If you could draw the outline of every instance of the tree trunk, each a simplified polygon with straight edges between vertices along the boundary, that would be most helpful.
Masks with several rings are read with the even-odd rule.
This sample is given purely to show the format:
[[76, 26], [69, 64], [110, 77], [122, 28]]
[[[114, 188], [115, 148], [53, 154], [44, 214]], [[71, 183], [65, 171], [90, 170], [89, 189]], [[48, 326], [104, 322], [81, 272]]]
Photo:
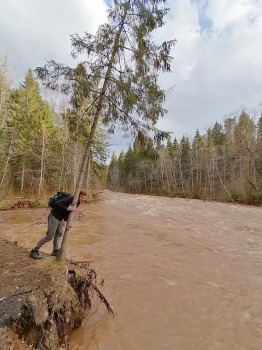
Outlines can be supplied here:
[[223, 186], [223, 187], [225, 191], [228, 196], [228, 197], [232, 202], [232, 198], [230, 193], [226, 187], [222, 179], [219, 169], [217, 158], [216, 159], [216, 165], [218, 176], [222, 186]]
[[[121, 32], [123, 31], [125, 18], [129, 7], [127, 7], [121, 19], [121, 22], [119, 30], [116, 35], [112, 51], [107, 70], [100, 95], [98, 101], [97, 108], [91, 128], [89, 139], [87, 143], [79, 174], [77, 182], [73, 199], [73, 204], [77, 203], [82, 184], [83, 184], [84, 176], [93, 142], [100, 115], [103, 105], [105, 98], [105, 94], [106, 90], [111, 74], [113, 63], [118, 49]], [[74, 216], [74, 210], [69, 215], [66, 226], [60, 251], [59, 250], [58, 260], [63, 260], [66, 258], [66, 254], [71, 230], [71, 226]]]
[[38, 192], [40, 196], [41, 191], [42, 193], [44, 182], [44, 163], [45, 155], [46, 143], [45, 130], [43, 130], [42, 141], [41, 158], [41, 167], [40, 172], [39, 187]]
[[63, 187], [64, 187], [64, 182], [63, 185], [62, 187], [62, 181], [64, 177], [65, 160], [65, 157], [67, 145], [67, 141], [63, 141], [62, 150], [62, 162], [60, 170], [59, 185], [59, 190], [60, 192]]
[[91, 152], [90, 152], [87, 164], [87, 168], [86, 183], [86, 189], [88, 192], [90, 187], [90, 183], [91, 167], [91, 156], [92, 158]]
[[25, 172], [25, 153], [23, 156], [23, 163], [22, 170], [21, 181], [20, 192], [22, 195], [24, 186]]
[[0, 185], [0, 189], [2, 189], [4, 181], [6, 175], [9, 162], [11, 154], [12, 145], [12, 141], [11, 141], [8, 152], [7, 160], [6, 161], [3, 174]]

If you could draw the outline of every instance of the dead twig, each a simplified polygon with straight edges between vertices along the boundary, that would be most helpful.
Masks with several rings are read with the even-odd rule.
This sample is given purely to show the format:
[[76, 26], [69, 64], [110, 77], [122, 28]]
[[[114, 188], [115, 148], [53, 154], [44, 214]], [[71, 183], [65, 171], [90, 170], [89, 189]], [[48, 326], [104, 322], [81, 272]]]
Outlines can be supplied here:
[[[105, 305], [109, 313], [111, 313], [114, 317], [114, 312], [109, 303], [103, 294], [99, 289], [96, 284], [97, 273], [94, 269], [90, 269], [89, 266], [89, 262], [87, 261], [76, 262], [72, 260], [71, 259], [70, 263], [85, 271], [85, 280], [82, 286], [80, 287], [79, 294], [80, 301], [82, 305], [86, 305], [87, 301], [87, 298], [89, 301], [88, 290], [91, 287], [96, 293], [99, 298]], [[75, 278], [75, 271], [73, 270], [68, 270], [69, 273], [74, 275]], [[103, 286], [104, 284], [104, 279], [101, 279], [100, 285]]]
[[98, 288], [98, 287], [94, 285], [91, 282], [92, 289], [93, 287], [101, 301], [105, 304], [109, 313], [111, 313], [114, 317], [114, 312], [106, 298], [104, 296]]

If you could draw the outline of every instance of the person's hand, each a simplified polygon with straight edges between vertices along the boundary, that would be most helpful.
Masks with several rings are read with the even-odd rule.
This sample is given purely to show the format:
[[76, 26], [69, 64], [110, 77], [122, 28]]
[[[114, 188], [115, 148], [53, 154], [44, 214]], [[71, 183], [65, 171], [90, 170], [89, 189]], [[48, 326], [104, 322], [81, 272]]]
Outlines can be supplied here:
[[67, 211], [71, 211], [70, 212], [75, 210], [76, 208], [74, 205], [70, 204], [67, 209]]

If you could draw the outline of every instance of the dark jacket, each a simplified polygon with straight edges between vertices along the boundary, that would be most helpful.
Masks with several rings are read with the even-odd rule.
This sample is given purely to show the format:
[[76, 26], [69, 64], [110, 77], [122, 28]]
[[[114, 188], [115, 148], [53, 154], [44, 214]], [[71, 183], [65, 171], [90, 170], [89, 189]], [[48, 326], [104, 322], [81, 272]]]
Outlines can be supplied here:
[[[67, 221], [70, 211], [67, 211], [68, 206], [71, 204], [72, 204], [73, 198], [73, 196], [69, 196], [57, 202], [53, 209], [52, 208], [51, 213], [54, 217], [60, 221], [65, 220], [63, 221]], [[78, 207], [80, 203], [78, 201], [77, 206]]]

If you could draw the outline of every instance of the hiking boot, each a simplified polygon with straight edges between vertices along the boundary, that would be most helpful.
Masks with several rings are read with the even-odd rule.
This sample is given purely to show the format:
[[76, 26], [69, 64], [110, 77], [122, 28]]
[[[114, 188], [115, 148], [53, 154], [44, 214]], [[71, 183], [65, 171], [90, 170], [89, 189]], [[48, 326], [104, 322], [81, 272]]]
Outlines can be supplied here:
[[42, 259], [42, 256], [39, 255], [39, 251], [34, 249], [32, 249], [29, 256], [34, 259]]
[[57, 257], [59, 252], [59, 249], [55, 250], [54, 249], [51, 255], [52, 256], [53, 256]]

